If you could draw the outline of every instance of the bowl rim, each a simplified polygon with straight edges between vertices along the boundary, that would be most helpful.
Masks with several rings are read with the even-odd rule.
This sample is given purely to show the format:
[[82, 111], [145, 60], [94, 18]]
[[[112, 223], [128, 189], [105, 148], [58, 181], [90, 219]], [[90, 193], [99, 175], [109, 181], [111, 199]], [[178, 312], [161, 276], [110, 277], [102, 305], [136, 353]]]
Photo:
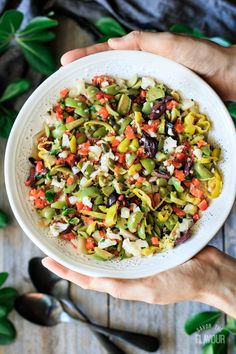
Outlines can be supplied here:
[[[5, 154], [4, 165], [4, 175], [7, 194], [11, 208], [19, 224], [28, 237], [32, 240], [34, 244], [46, 254], [62, 265], [74, 271], [90, 276], [98, 276], [127, 279], [132, 279], [150, 276], [157, 273], [156, 269], [144, 271], [140, 274], [129, 275], [123, 270], [119, 270], [119, 274], [104, 274], [104, 271], [92, 271], [85, 265], [79, 264], [78, 266], [69, 261], [69, 258], [65, 254], [63, 259], [59, 251], [48, 246], [36, 236], [32, 234], [25, 222], [21, 212], [17, 207], [14, 198], [13, 190], [11, 187], [11, 171], [14, 170], [14, 160], [11, 153], [15, 140], [18, 135], [18, 129], [20, 125], [22, 117], [26, 114], [28, 109], [34, 102], [40, 92], [45, 88], [51, 85], [54, 81], [62, 78], [64, 73], [68, 72], [79, 65], [84, 63], [88, 60], [98, 59], [104, 57], [104, 55], [110, 57], [110, 59], [117, 55], [126, 56], [133, 55], [143, 56], [143, 60], [148, 57], [153, 59], [158, 58], [167, 65], [170, 64], [175, 65], [176, 70], [181, 69], [191, 74], [194, 80], [202, 83], [212, 95], [217, 102], [223, 112], [230, 130], [232, 131], [232, 135], [235, 134], [235, 127], [227, 109], [218, 95], [211, 87], [211, 86], [195, 73], [189, 69], [182, 65], [164, 57], [152, 53], [129, 50], [114, 50], [94, 54], [81, 58], [59, 69], [40, 84], [29, 97], [25, 102], [18, 114], [8, 140]], [[181, 258], [181, 261], [175, 261], [171, 260], [168, 265], [158, 272], [172, 268], [184, 263], [195, 255], [208, 244], [222, 226], [227, 218], [230, 212], [234, 202], [236, 193], [236, 177], [232, 188], [232, 192], [227, 201], [227, 205], [224, 209], [224, 216], [219, 224], [217, 224], [217, 230], [208, 234], [210, 235], [199, 243], [198, 247], [189, 250], [189, 252]], [[236, 138], [235, 140], [235, 152], [236, 150]]]

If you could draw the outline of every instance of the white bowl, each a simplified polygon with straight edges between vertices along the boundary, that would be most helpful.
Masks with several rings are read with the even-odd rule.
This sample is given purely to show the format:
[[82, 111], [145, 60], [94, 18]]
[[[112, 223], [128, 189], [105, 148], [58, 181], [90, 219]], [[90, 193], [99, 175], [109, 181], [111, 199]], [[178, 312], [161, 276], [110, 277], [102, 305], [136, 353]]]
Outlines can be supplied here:
[[[188, 69], [172, 61], [150, 53], [135, 51], [109, 51], [88, 56], [78, 60], [60, 69], [42, 83], [27, 100], [17, 117], [8, 141], [5, 158], [5, 178], [8, 197], [15, 216], [23, 230], [34, 243], [45, 253], [63, 265], [75, 271], [92, 276], [101, 276], [119, 278], [138, 278], [152, 275], [176, 266], [188, 260], [203, 248], [213, 237], [224, 223], [234, 202], [236, 190], [236, 148], [235, 129], [230, 116], [222, 101], [209, 85]], [[60, 243], [57, 239], [48, 237], [45, 230], [38, 227], [38, 217], [27, 198], [28, 190], [24, 183], [29, 171], [29, 165], [28, 158], [31, 154], [32, 146], [32, 137], [41, 130], [45, 114], [52, 103], [56, 101], [60, 89], [64, 87], [73, 87], [75, 80], [81, 78], [89, 80], [95, 75], [106, 74], [123, 78], [129, 78], [136, 73], [141, 76], [151, 76], [164, 83], [171, 88], [179, 91], [184, 98], [192, 98], [199, 103], [201, 112], [206, 113], [214, 125], [209, 137], [223, 148], [223, 159], [220, 166], [224, 177], [223, 189], [221, 195], [211, 203], [199, 222], [192, 237], [183, 244], [167, 252], [158, 254], [152, 257], [134, 258], [101, 262], [90, 258], [85, 255], [78, 254], [71, 248]]]

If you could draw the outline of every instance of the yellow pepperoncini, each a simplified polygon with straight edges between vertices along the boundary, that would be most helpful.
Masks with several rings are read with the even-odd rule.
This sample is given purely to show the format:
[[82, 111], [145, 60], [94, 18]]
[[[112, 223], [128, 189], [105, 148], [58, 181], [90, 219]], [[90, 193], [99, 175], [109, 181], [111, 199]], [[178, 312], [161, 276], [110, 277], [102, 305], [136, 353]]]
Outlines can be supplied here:
[[105, 219], [105, 224], [109, 227], [110, 227], [116, 224], [117, 218], [117, 216], [118, 204], [113, 204], [112, 206], [108, 208], [107, 213]]
[[[196, 123], [196, 131], [201, 134], [205, 134], [209, 130], [211, 125], [209, 121], [208, 121], [204, 115], [196, 114], [196, 117], [199, 118]], [[200, 116], [202, 117], [199, 117]]]
[[209, 129], [211, 125], [210, 124], [210, 123], [205, 115], [193, 112], [189, 112], [184, 119], [184, 128], [185, 128], [184, 132], [191, 135], [195, 134], [195, 132], [199, 133], [200, 134], [205, 134]]
[[195, 116], [196, 115], [192, 112], [191, 112], [187, 114], [184, 119], [184, 132], [187, 134], [193, 135], [195, 132], [196, 128], [194, 124]]
[[211, 179], [205, 182], [205, 185], [206, 193], [209, 198], [213, 198], [213, 199], [218, 197], [221, 192], [222, 186], [222, 179], [220, 173], [215, 169], [214, 177]]
[[146, 205], [153, 211], [155, 210], [152, 206], [152, 202], [149, 196], [142, 190], [138, 188], [136, 188], [132, 190], [132, 194], [133, 192], [137, 197], [141, 199], [142, 202]]
[[75, 154], [77, 150], [77, 146], [75, 134], [74, 136], [73, 134], [69, 142], [70, 146], [71, 153], [74, 153]]
[[165, 222], [168, 220], [172, 212], [172, 210], [171, 206], [167, 205], [163, 207], [157, 214], [158, 219], [159, 221], [164, 223]]
[[44, 148], [44, 145], [48, 145], [48, 144], [52, 145], [53, 143], [50, 141], [45, 141], [47, 142], [39, 143], [38, 146], [38, 157], [43, 160], [44, 160], [45, 167], [51, 169], [52, 166], [55, 165], [56, 159], [56, 157], [52, 155], [50, 155], [49, 151]]

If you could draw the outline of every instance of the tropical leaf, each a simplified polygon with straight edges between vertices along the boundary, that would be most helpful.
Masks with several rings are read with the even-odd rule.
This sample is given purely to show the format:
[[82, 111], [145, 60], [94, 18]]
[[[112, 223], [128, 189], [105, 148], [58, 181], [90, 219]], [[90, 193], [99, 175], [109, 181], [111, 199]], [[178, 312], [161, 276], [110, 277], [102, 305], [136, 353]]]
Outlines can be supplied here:
[[27, 91], [29, 89], [30, 85], [29, 81], [25, 79], [17, 79], [19, 80], [15, 80], [8, 85], [0, 98], [0, 103], [7, 101], [20, 95]]

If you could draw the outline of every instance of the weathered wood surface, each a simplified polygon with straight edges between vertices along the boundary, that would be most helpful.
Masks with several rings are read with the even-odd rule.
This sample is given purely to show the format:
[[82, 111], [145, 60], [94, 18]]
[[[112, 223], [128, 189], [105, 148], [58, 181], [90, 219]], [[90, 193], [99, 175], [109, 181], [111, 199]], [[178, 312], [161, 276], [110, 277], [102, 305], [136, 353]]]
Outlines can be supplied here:
[[[84, 290], [74, 287], [73, 291], [75, 298], [82, 303], [84, 309], [91, 319], [101, 324], [157, 335], [161, 341], [160, 354], [200, 354], [200, 345], [196, 343], [196, 336], [189, 337], [184, 334], [183, 327], [184, 322], [191, 313], [210, 308], [200, 303], [186, 302], [174, 305], [162, 306], [150, 305], [143, 303], [123, 301], [114, 299], [104, 294]], [[42, 328], [29, 323], [13, 312], [11, 317], [17, 329], [18, 337], [14, 344], [4, 347], [0, 347], [0, 354], [106, 354], [95, 337], [89, 330], [80, 325], [65, 325], [61, 324], [53, 328]], [[3, 172], [3, 166], [5, 142], [1, 140], [0, 145], [0, 207], [11, 214], [11, 225], [5, 229], [0, 231], [0, 271], [7, 271], [11, 274], [7, 284], [16, 286], [20, 293], [34, 290], [28, 276], [27, 268], [29, 258], [43, 254], [31, 242], [19, 227], [12, 214], [8, 203], [4, 185]], [[234, 207], [224, 227], [211, 242], [217, 247], [236, 257], [236, 241], [235, 237], [236, 225], [236, 207]], [[68, 31], [64, 31], [63, 40], [67, 49], [75, 47], [80, 44], [91, 43], [91, 39], [77, 33], [70, 22], [67, 26]], [[118, 343], [129, 354], [142, 354], [146, 353], [120, 341]], [[59, 55], [65, 50], [60, 48]], [[229, 353], [233, 353], [230, 348]]]

